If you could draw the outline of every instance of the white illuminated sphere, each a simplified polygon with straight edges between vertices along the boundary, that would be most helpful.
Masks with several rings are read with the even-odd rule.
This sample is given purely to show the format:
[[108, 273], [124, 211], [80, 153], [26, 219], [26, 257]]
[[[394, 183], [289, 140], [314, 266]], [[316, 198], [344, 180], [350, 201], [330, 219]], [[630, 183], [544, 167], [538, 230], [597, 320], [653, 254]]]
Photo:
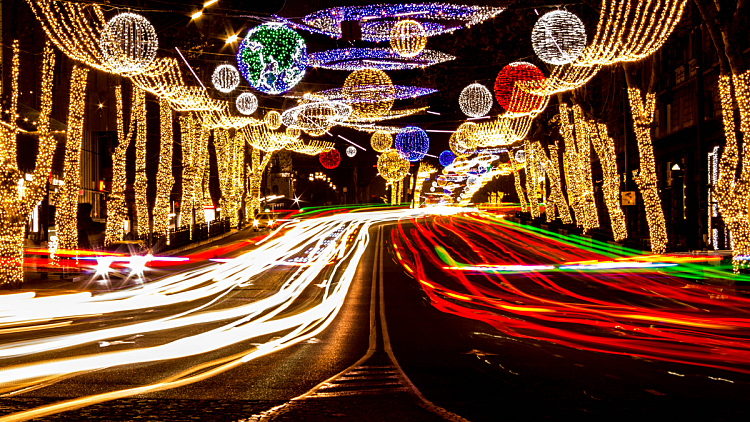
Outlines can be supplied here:
[[236, 106], [238, 111], [244, 115], [249, 115], [253, 114], [256, 110], [258, 105], [258, 101], [256, 96], [248, 92], [246, 92], [239, 95], [236, 100]]
[[356, 155], [357, 151], [355, 147], [353, 146], [349, 146], [346, 150], [346, 155], [349, 157], [353, 157]]
[[234, 90], [240, 84], [240, 75], [238, 70], [234, 66], [227, 64], [223, 64], [216, 68], [212, 76], [212, 82], [215, 88], [221, 92], [228, 93]]
[[581, 55], [586, 45], [587, 38], [583, 22], [574, 14], [566, 11], [558, 10], [547, 13], [538, 20], [532, 31], [532, 47], [539, 58], [544, 62], [555, 65], [562, 65], [572, 62]]
[[477, 83], [474, 83], [464, 88], [459, 97], [459, 104], [463, 113], [470, 117], [481, 117], [486, 115], [490, 110], [493, 104], [493, 95], [485, 86]]
[[515, 154], [515, 158], [516, 162], [521, 163], [525, 163], [526, 159], [525, 155], [525, 151], [521, 149], [522, 150], [517, 150]]
[[158, 38], [154, 28], [147, 19], [140, 15], [132, 13], [121, 13], [109, 20], [104, 27], [100, 39], [100, 46], [105, 62], [115, 71], [119, 73], [137, 73], [146, 69], [154, 60], [158, 46]]

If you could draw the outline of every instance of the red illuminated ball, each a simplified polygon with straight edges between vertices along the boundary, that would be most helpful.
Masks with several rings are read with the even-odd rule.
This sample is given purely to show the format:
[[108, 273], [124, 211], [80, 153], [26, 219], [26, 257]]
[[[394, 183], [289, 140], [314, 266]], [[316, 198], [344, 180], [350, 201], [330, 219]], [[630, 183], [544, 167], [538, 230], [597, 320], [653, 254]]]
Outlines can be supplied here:
[[327, 169], [331, 169], [336, 168], [339, 164], [341, 160], [341, 156], [339, 152], [334, 148], [330, 150], [319, 154], [319, 160], [322, 165]]
[[[508, 112], [528, 112], [541, 107], [545, 98], [520, 89], [522, 85], [515, 86], [519, 82], [527, 82], [524, 87], [533, 89], [541, 87], [541, 82], [545, 81], [545, 77], [541, 70], [534, 65], [526, 62], [516, 62], [507, 65], [499, 72], [495, 82], [494, 88], [495, 96], [499, 104]], [[516, 93], [514, 96], [514, 87], [516, 87]]]

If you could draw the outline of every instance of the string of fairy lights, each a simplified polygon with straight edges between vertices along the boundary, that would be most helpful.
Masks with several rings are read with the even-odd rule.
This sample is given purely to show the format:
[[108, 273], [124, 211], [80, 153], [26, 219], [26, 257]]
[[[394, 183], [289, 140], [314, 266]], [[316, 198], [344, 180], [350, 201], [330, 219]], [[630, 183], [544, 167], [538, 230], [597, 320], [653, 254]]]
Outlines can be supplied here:
[[164, 99], [160, 99], [160, 144], [159, 163], [156, 178], [156, 196], [153, 208], [153, 228], [152, 232], [157, 235], [165, 238], [167, 246], [169, 245], [170, 207], [170, 195], [174, 181], [172, 173], [173, 139], [173, 119], [172, 110], [168, 101]]

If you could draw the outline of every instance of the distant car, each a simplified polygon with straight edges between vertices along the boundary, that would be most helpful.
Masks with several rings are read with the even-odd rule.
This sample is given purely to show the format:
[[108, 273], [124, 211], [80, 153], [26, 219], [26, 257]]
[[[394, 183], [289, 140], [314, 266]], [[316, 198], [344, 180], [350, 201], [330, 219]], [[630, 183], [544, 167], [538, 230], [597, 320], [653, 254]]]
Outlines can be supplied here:
[[262, 213], [257, 215], [253, 222], [253, 228], [255, 232], [262, 229], [271, 228], [275, 225], [276, 219], [274, 215], [266, 213]]

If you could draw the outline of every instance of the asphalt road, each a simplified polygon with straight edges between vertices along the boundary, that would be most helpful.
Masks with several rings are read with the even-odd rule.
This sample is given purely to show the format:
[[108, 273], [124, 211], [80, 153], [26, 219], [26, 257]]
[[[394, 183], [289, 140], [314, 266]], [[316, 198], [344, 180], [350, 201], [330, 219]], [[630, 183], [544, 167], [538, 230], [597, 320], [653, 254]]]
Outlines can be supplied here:
[[[204, 380], [176, 388], [109, 401], [51, 415], [39, 420], [168, 420], [173, 421], [206, 420], [462, 420], [485, 421], [560, 418], [601, 420], [607, 418], [746, 420], [749, 412], [750, 374], [621, 354], [589, 351], [527, 336], [509, 336], [481, 319], [487, 309], [473, 308], [477, 315], [462, 315], [443, 311], [409, 271], [399, 264], [390, 239], [395, 223], [375, 225], [370, 229], [370, 242], [354, 274], [350, 288], [339, 314], [323, 332], [295, 345], [235, 367]], [[65, 379], [43, 388], [0, 398], [0, 416], [72, 398], [147, 384], [195, 365], [195, 356], [96, 371]], [[481, 234], [466, 232], [464, 238], [436, 229], [445, 248], [468, 257], [482, 253], [473, 247], [487, 241]], [[530, 248], [520, 232], [517, 239], [494, 238], [509, 256], [522, 256], [531, 261], [550, 263], [549, 251]], [[267, 289], [274, 289], [288, 277], [288, 272], [264, 274], [263, 282], [232, 293], [228, 301], [256, 300]], [[584, 278], [555, 273], [550, 279], [559, 284], [570, 283], [602, 300], [614, 295]], [[244, 342], [201, 357], [200, 362], [224, 358], [250, 346]], [[449, 279], [439, 267], [425, 263], [424, 275], [439, 281]], [[122, 324], [124, 319], [138, 316], [136, 311], [108, 317], [99, 324]], [[187, 334], [170, 332], [138, 341], [165, 341], [166, 337]], [[507, 275], [505, 282], [524, 282], [524, 275]], [[162, 311], [180, 313], [182, 304]], [[408, 237], [413, 225], [404, 224], [402, 228]], [[638, 297], [628, 297], [621, 300], [636, 304]], [[82, 348], [107, 349], [94, 344]], [[80, 352], [67, 349], [66, 355]]]

